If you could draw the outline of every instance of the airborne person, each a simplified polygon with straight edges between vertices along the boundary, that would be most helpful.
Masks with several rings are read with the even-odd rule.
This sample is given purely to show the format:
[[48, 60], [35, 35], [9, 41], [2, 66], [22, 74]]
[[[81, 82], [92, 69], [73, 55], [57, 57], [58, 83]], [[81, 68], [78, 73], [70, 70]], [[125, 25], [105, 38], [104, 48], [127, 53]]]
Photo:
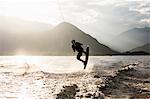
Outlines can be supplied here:
[[83, 62], [85, 66], [87, 62], [85, 59], [85, 61], [81, 59], [82, 53], [84, 53], [86, 55], [87, 54], [82, 47], [83, 44], [75, 41], [76, 40], [72, 40], [72, 48], [74, 52], [77, 51], [78, 52], [77, 57], [78, 60]]

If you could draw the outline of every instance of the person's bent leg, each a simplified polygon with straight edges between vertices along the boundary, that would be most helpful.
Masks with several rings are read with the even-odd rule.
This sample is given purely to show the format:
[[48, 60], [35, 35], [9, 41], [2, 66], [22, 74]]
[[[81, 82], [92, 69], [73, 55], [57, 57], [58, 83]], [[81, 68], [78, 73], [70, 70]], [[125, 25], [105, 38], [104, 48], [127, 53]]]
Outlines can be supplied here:
[[85, 62], [81, 59], [82, 53], [83, 52], [79, 52], [77, 56], [77, 59], [80, 61]]

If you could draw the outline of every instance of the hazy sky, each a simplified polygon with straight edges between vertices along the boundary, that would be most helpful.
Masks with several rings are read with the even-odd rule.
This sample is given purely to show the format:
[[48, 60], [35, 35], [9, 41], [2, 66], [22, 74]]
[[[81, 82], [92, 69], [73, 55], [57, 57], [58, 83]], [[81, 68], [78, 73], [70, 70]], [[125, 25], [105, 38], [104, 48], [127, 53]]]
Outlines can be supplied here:
[[[98, 39], [99, 40], [104, 39], [108, 39], [113, 36], [124, 31], [134, 27], [141, 27], [150, 26], [150, 0], [59, 0], [61, 7], [63, 15], [66, 21], [70, 22], [77, 26], [84, 31], [92, 35]], [[0, 16], [13, 16], [25, 19], [26, 20], [30, 20], [43, 22], [55, 25], [63, 21], [62, 16], [59, 9], [58, 0], [0, 0]]]

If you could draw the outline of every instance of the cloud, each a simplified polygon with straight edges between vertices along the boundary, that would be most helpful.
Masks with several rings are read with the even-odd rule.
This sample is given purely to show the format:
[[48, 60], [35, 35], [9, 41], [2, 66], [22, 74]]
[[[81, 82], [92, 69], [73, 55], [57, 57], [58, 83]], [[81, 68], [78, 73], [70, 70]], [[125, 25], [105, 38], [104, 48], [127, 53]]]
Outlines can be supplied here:
[[112, 5], [114, 4], [119, 1], [115, 0], [93, 0], [92, 2], [92, 0], [87, 3], [90, 5], [101, 5], [99, 6]]
[[75, 12], [71, 14], [75, 16], [73, 17], [75, 17], [83, 24], [88, 24], [93, 23], [97, 21], [98, 13], [97, 11], [90, 9], [87, 10], [79, 12]]
[[149, 18], [149, 6], [150, 0], [60, 0], [60, 3], [62, 7], [63, 13], [65, 17], [66, 21], [68, 21], [76, 25], [88, 33], [93, 33], [96, 38], [99, 39], [99, 33], [104, 33], [118, 34], [132, 28], [137, 27], [142, 27], [149, 26], [148, 23], [140, 22], [140, 20], [147, 19]]
[[76, 20], [76, 22], [83, 24], [89, 24], [97, 21], [97, 18], [99, 14], [99, 12], [98, 12], [94, 9], [90, 7], [87, 7], [87, 5], [88, 1], [82, 0], [84, 1], [79, 0], [75, 0], [71, 1], [68, 0], [64, 0], [60, 2], [62, 4], [61, 7], [64, 14], [65, 19], [70, 20]]
[[146, 26], [150, 26], [150, 18], [146, 19], [147, 18], [143, 19], [142, 19], [138, 22], [141, 24], [145, 25]]
[[142, 0], [140, 1], [135, 1], [136, 5], [135, 6], [131, 6], [129, 9], [129, 11], [134, 11], [139, 13], [140, 14], [147, 15], [145, 14], [150, 14], [150, 1], [148, 0]]
[[138, 9], [134, 8], [136, 9], [129, 9], [132, 11], [136, 11], [140, 13], [141, 14], [146, 14], [150, 15], [150, 8], [146, 8]]

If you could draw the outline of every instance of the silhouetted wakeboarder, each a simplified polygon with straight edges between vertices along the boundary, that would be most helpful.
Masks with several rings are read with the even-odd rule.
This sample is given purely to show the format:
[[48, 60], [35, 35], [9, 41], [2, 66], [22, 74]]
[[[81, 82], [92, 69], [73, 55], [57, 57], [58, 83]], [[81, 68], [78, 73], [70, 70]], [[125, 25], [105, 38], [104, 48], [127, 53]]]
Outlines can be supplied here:
[[[84, 49], [82, 47], [83, 44], [75, 41], [76, 40], [72, 40], [72, 48], [74, 52], [77, 51], [78, 52], [77, 57], [78, 60], [84, 63], [84, 69], [85, 69], [88, 61], [89, 51], [89, 47], [86, 48], [86, 51], [84, 51]], [[86, 55], [85, 60], [85, 61], [81, 59], [82, 53], [84, 53]]]

